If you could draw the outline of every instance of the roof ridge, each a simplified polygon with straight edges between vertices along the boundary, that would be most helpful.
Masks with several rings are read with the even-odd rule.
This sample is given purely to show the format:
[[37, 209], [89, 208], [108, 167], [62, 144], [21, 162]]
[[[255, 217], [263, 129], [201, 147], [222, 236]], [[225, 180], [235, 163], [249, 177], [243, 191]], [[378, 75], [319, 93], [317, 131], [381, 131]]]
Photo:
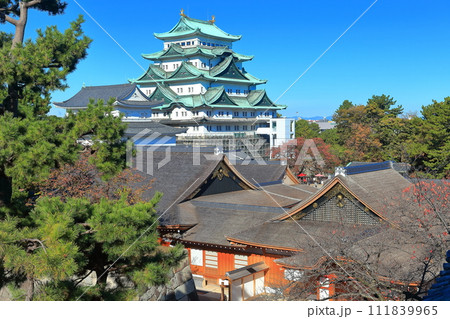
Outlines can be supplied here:
[[188, 20], [189, 21], [202, 23], [212, 25], [214, 25], [214, 23], [209, 20], [203, 20], [192, 18], [188, 16], [182, 16], [181, 20], [182, 18], [183, 20], [183, 18]]
[[173, 72], [171, 74], [168, 78], [168, 79], [172, 79], [184, 69], [185, 70], [193, 76], [197, 76], [196, 77], [204, 75], [200, 72], [198, 72], [199, 70], [189, 63], [185, 61], [182, 61], [180, 67], [179, 67]]
[[231, 55], [227, 57], [222, 61], [211, 69], [210, 71], [210, 75], [214, 77], [219, 74], [226, 70], [226, 69], [232, 61], [233, 60], [232, 55]]

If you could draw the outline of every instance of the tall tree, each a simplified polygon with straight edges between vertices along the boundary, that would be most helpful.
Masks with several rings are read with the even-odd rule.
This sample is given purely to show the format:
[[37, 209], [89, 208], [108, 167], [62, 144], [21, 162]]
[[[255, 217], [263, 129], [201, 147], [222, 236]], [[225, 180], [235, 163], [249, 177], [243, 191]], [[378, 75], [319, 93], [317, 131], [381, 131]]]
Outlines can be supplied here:
[[412, 137], [412, 141], [409, 145], [408, 150], [414, 160], [415, 167], [425, 172], [430, 176], [441, 178], [450, 177], [450, 97], [446, 97], [443, 101], [439, 102], [434, 100], [432, 104], [422, 107], [422, 119], [418, 120], [415, 127], [418, 132]]
[[11, 42], [7, 41], [12, 36], [3, 35], [4, 40], [0, 49], [0, 59], [2, 63], [0, 67], [1, 88], [0, 99], [0, 115], [10, 112], [16, 117], [37, 116], [44, 115], [49, 111], [50, 97], [50, 92], [67, 88], [66, 79], [67, 75], [74, 71], [79, 61], [85, 58], [91, 40], [83, 35], [81, 27], [83, 20], [81, 16], [63, 33], [59, 32], [55, 26], [47, 27], [45, 31], [38, 30], [38, 35], [35, 41], [27, 40], [24, 44], [17, 45], [11, 48]]
[[289, 166], [291, 168], [296, 172], [304, 172], [310, 175], [321, 173], [329, 173], [333, 172], [335, 167], [339, 164], [339, 160], [330, 150], [331, 146], [327, 144], [320, 138], [306, 139], [301, 137], [294, 140], [289, 141], [279, 147], [272, 149], [272, 157], [278, 159], [286, 159]]
[[295, 122], [295, 136], [297, 137], [310, 138], [314, 138], [319, 136], [320, 130], [319, 125], [316, 123], [307, 121], [307, 120], [300, 119]]
[[14, 47], [18, 44], [22, 44], [24, 39], [25, 30], [28, 20], [28, 11], [31, 9], [38, 9], [36, 10], [47, 12], [52, 15], [62, 14], [67, 5], [66, 3], [59, 0], [2, 0], [0, 3], [0, 23], [8, 22], [15, 26], [15, 34], [11, 46]]

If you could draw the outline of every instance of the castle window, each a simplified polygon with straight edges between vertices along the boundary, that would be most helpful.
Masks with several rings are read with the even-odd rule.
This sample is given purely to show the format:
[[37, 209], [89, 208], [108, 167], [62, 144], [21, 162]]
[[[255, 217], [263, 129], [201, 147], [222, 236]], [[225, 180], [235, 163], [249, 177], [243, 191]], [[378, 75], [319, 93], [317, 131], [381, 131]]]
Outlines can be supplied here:
[[187, 45], [191, 45], [191, 42], [189, 41], [188, 40]]
[[233, 112], [233, 116], [239, 117], [237, 116], [239, 116], [239, 112]]
[[239, 131], [239, 125], [235, 125], [234, 128], [235, 131]]
[[238, 269], [244, 267], [248, 265], [248, 256], [242, 255], [234, 255], [234, 265], [235, 269]]
[[243, 117], [247, 117], [248, 113], [246, 112], [242, 112]]
[[191, 265], [199, 266], [203, 266], [203, 252], [202, 250], [194, 249], [190, 249], [190, 259]]
[[231, 126], [227, 125], [225, 128], [226, 131], [230, 131], [231, 130]]
[[240, 94], [240, 89], [236, 89], [236, 94]]
[[222, 131], [222, 127], [221, 126], [217, 126], [217, 131]]
[[218, 269], [218, 253], [213, 251], [205, 251], [205, 267]]
[[247, 130], [247, 126], [245, 124], [243, 127], [244, 132], [245, 131]]
[[251, 117], [254, 117], [255, 116], [255, 112], [251, 112]]

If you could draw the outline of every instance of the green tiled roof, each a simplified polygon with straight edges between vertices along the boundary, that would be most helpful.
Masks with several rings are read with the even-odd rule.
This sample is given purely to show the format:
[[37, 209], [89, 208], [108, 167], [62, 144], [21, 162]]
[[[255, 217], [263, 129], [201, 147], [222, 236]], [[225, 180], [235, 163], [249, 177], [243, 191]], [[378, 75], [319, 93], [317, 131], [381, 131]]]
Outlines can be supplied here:
[[201, 35], [207, 37], [214, 38], [226, 41], [236, 41], [241, 39], [241, 36], [233, 35], [229, 34], [225, 32], [219, 28], [211, 21], [206, 21], [190, 18], [186, 16], [181, 16], [178, 22], [170, 31], [162, 33], [154, 33], [155, 37], [162, 40], [167, 40], [181, 38], [193, 35]]
[[183, 48], [177, 44], [172, 44], [168, 49], [162, 50], [155, 53], [149, 54], [141, 54], [146, 59], [154, 61], [155, 60], [164, 60], [176, 58], [180, 58], [198, 56], [204, 56], [209, 58], [213, 58], [218, 57], [225, 55], [231, 55], [239, 62], [243, 62], [252, 60], [254, 56], [248, 55], [239, 54], [234, 52], [230, 49], [223, 47], [217, 47], [213, 48], [198, 46], [191, 48]]
[[180, 81], [203, 80], [213, 82], [227, 82], [251, 84], [263, 84], [267, 82], [266, 80], [261, 80], [244, 71], [246, 70], [240, 71], [235, 64], [234, 59], [230, 56], [210, 70], [201, 70], [189, 63], [183, 61], [180, 66], [173, 72], [167, 72], [156, 66], [151, 65], [145, 74], [138, 78], [128, 80], [132, 83], [146, 84], [151, 83], [166, 83]]
[[176, 105], [182, 105], [188, 108], [206, 107], [215, 108], [229, 108], [263, 110], [278, 110], [285, 109], [286, 106], [274, 104], [268, 97], [265, 90], [257, 90], [253, 91], [246, 97], [232, 96], [228, 96], [225, 91], [224, 87], [213, 87], [208, 89], [204, 94], [179, 96], [175, 94], [170, 88], [164, 85], [159, 85], [158, 87], [150, 97], [151, 102], [152, 100], [164, 101], [164, 105], [159, 106], [152, 108], [158, 110], [169, 109]]

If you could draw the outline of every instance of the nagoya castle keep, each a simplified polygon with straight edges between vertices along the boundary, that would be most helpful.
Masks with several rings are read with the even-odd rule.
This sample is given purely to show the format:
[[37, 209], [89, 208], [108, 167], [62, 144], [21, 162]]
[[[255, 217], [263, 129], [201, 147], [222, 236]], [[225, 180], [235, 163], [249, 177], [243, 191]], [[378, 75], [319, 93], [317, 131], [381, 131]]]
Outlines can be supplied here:
[[156, 38], [163, 41], [163, 50], [154, 53], [142, 54], [143, 58], [151, 62], [146, 72], [137, 78], [129, 79], [127, 84], [83, 87], [78, 93], [68, 100], [60, 103], [53, 103], [58, 107], [74, 112], [86, 108], [90, 98], [107, 100], [111, 97], [115, 98], [114, 106], [123, 116], [123, 121], [129, 123], [130, 134], [148, 127], [163, 134], [176, 136], [176, 143], [184, 144], [205, 141], [204, 146], [213, 146], [210, 141], [215, 139], [250, 140], [254, 143], [259, 140], [265, 140], [267, 146], [277, 146], [294, 137], [294, 119], [277, 118], [277, 112], [287, 107], [275, 104], [264, 90], [257, 87], [267, 82], [247, 72], [244, 63], [252, 60], [254, 56], [241, 54], [233, 51], [233, 44], [242, 37], [227, 33], [216, 26], [214, 15], [211, 21], [198, 20], [186, 16], [182, 10], [177, 24], [169, 32], [153, 33]]

